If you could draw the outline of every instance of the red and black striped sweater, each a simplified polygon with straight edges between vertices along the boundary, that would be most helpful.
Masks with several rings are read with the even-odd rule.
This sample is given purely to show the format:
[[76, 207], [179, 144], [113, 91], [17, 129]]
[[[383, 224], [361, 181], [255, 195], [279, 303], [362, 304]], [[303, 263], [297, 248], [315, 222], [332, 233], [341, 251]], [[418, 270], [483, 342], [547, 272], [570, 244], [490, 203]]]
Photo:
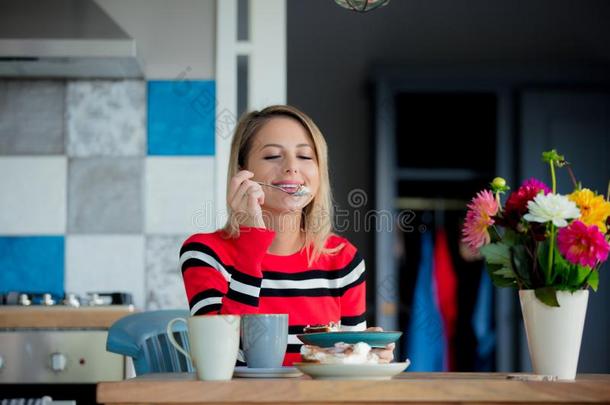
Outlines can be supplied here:
[[365, 264], [354, 246], [345, 239], [334, 234], [327, 239], [326, 248], [332, 248], [344, 245], [337, 253], [322, 255], [309, 267], [305, 250], [288, 256], [280, 256], [266, 253], [275, 235], [275, 231], [259, 228], [241, 227], [238, 239], [224, 239], [219, 232], [192, 235], [184, 243], [180, 252], [180, 263], [186, 291], [192, 315], [214, 314], [289, 313], [289, 330], [287, 354], [284, 360], [284, 366], [301, 360], [300, 353], [301, 342], [295, 336], [301, 333], [307, 324], [325, 324], [341, 321], [341, 330], [362, 330], [366, 328], [365, 313], [366, 308], [365, 289]]

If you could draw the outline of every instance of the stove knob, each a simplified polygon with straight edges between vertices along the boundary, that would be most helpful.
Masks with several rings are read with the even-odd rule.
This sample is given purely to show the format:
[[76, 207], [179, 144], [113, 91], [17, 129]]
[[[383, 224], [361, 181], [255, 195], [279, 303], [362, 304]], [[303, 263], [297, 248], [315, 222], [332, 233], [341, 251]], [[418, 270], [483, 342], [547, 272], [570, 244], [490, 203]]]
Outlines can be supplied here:
[[18, 305], [25, 306], [30, 306], [31, 304], [32, 303], [27, 294], [20, 294], [18, 300]]
[[88, 293], [90, 299], [89, 300], [89, 305], [92, 306], [100, 306], [104, 305], [104, 301], [101, 296], [97, 293]]
[[72, 293], [67, 293], [63, 302], [65, 306], [77, 308], [80, 307], [80, 302], [76, 294]]
[[67, 362], [67, 358], [64, 354], [60, 353], [52, 353], [50, 357], [50, 365], [52, 370], [56, 372], [59, 372], [65, 370]]
[[55, 300], [53, 300], [52, 295], [47, 293], [45, 293], [44, 295], [43, 293], [42, 304], [46, 306], [51, 306], [55, 305]]

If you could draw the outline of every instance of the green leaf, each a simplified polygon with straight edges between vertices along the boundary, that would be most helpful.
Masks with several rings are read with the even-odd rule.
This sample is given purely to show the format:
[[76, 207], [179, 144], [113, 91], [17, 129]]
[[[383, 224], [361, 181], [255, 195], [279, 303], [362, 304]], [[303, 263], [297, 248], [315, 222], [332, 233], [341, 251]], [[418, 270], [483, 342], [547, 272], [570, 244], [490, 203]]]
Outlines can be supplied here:
[[492, 264], [498, 264], [510, 268], [511, 266], [511, 261], [510, 250], [509, 246], [503, 243], [493, 243], [484, 246], [480, 248], [480, 252], [486, 259], [487, 263]]
[[558, 303], [556, 295], [556, 291], [554, 287], [544, 287], [535, 289], [535, 295], [540, 301], [549, 306], [554, 307], [559, 307], [559, 303]]
[[579, 288], [587, 281], [587, 278], [591, 272], [591, 269], [580, 265], [572, 265], [570, 270], [570, 276], [568, 280], [568, 284], [570, 287]]
[[493, 273], [498, 276], [500, 276], [506, 278], [516, 279], [514, 272], [510, 269], [505, 267], [503, 267]]
[[515, 279], [514, 275], [510, 269], [507, 269], [501, 265], [495, 264], [487, 264], [486, 269], [494, 285], [498, 287], [517, 287], [516, 279]]
[[490, 267], [491, 273], [495, 275], [511, 279], [516, 277], [512, 267], [510, 247], [502, 243], [493, 243], [483, 246], [480, 250], [481, 254], [485, 257], [487, 263]]
[[569, 281], [572, 275], [572, 274], [576, 272], [575, 268], [576, 266], [568, 262], [560, 253], [557, 245], [555, 242], [554, 257], [554, 261], [551, 276], [551, 280], [555, 280], [556, 276], [560, 276], [562, 279], [564, 281], [571, 285], [573, 284]]
[[539, 244], [538, 250], [537, 252], [537, 256], [539, 267], [541, 274], [544, 274], [546, 270], [548, 267], [549, 245], [548, 239]]
[[587, 282], [591, 287], [594, 291], [597, 291], [599, 283], [599, 275], [598, 271], [592, 271], [587, 280]]
[[511, 258], [512, 256], [510, 247], [503, 243], [493, 243], [483, 246], [480, 250], [481, 254], [485, 257], [487, 264], [489, 273], [493, 283], [499, 287], [518, 287], [517, 278], [512, 263]]
[[525, 243], [523, 239], [520, 234], [509, 228], [508, 227], [505, 231], [504, 235], [502, 240], [506, 245], [511, 246], [521, 245]]
[[516, 288], [518, 287], [517, 283], [515, 278], [507, 278], [502, 275], [497, 275], [496, 273], [492, 273], [488, 271], [489, 274], [493, 284], [498, 287], [501, 288], [509, 287]]
[[513, 264], [512, 268], [522, 282], [523, 285], [522, 288], [531, 288], [531, 274], [532, 262], [528, 253], [524, 245], [511, 246], [510, 250], [512, 253]]
[[553, 269], [551, 269], [550, 279], [547, 281], [546, 276], [548, 270], [549, 264], [549, 255], [550, 243], [548, 238], [547, 240], [540, 242], [538, 246], [537, 255], [538, 266], [537, 270], [538, 274], [538, 282], [542, 283], [541, 286], [545, 286], [549, 284], [561, 284], [561, 281], [558, 282], [555, 280], [556, 276]]

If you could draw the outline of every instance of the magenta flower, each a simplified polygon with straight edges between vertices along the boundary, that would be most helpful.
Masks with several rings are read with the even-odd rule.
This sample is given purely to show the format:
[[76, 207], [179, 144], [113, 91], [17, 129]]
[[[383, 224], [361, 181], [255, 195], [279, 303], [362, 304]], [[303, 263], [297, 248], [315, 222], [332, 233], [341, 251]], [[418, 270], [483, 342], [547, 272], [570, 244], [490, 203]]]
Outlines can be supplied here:
[[468, 206], [467, 214], [462, 232], [463, 236], [462, 241], [466, 243], [473, 251], [490, 242], [490, 236], [488, 230], [489, 226], [494, 224], [493, 216], [497, 214], [499, 208], [498, 204], [493, 195], [489, 190], [483, 190], [476, 195]]
[[576, 220], [566, 227], [560, 229], [557, 236], [557, 242], [560, 253], [571, 263], [589, 267], [593, 267], [607, 259], [610, 250], [610, 246], [596, 225], [587, 226], [583, 222]]
[[543, 182], [533, 177], [524, 181], [521, 187], [526, 187], [539, 190], [543, 190], [545, 195], [549, 193], [551, 193], [552, 190]]

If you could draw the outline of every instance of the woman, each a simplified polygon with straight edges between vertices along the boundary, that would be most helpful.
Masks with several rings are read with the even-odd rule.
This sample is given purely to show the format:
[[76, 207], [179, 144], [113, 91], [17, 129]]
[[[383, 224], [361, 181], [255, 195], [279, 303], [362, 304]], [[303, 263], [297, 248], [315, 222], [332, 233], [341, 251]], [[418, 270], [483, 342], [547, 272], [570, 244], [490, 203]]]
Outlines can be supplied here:
[[[294, 107], [279, 105], [248, 113], [240, 119], [233, 138], [229, 165], [227, 199], [229, 219], [224, 229], [208, 234], [195, 234], [186, 240], [181, 250], [181, 268], [192, 315], [210, 314], [289, 313], [289, 336], [285, 366], [300, 360], [300, 342], [296, 337], [308, 325], [340, 322], [342, 330], [366, 330], [365, 311], [365, 265], [356, 248], [347, 240], [332, 233], [332, 211], [326, 143], [320, 131], [310, 118]], [[391, 346], [377, 353], [387, 360], [392, 358]]]

